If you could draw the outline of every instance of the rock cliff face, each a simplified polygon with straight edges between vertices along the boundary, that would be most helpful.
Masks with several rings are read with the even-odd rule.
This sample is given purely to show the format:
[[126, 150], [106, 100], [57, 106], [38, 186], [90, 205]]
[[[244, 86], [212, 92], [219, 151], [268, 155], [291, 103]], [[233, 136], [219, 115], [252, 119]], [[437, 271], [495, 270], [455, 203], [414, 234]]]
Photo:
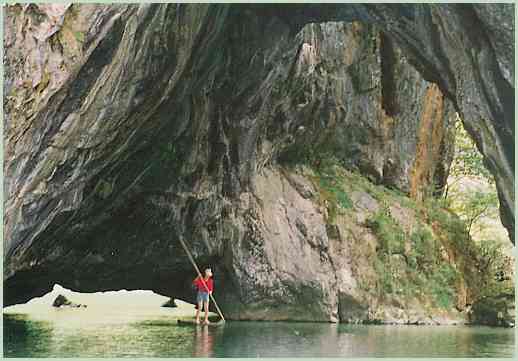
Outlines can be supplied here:
[[[192, 272], [177, 238], [185, 237], [199, 262], [212, 264], [217, 271], [223, 311], [233, 318], [326, 320], [389, 319], [378, 296], [367, 296], [357, 284], [361, 278], [353, 272], [372, 267], [366, 250], [354, 259], [350, 250], [375, 240], [361, 220], [353, 237], [345, 236], [348, 220], [337, 226], [335, 221], [336, 205], [318, 202], [320, 191], [313, 187], [310, 173], [288, 171], [278, 164], [288, 164], [294, 156], [331, 151], [347, 168], [356, 170], [376, 183], [400, 189], [420, 201], [431, 189], [440, 190], [446, 180], [452, 150], [451, 133], [454, 110], [458, 111], [496, 176], [507, 227], [514, 224], [513, 208], [514, 162], [507, 132], [513, 134], [514, 100], [508, 97], [514, 72], [508, 41], [514, 27], [507, 19], [505, 8], [432, 6], [396, 7], [384, 12], [369, 6], [314, 7], [202, 5], [28, 5], [7, 7], [5, 26], [5, 139], [4, 302], [9, 305], [47, 292], [55, 282], [79, 291], [144, 288], [188, 300]], [[472, 38], [464, 26], [469, 19], [477, 19], [485, 30], [496, 28], [503, 35]], [[423, 21], [430, 34], [408, 32], [408, 25]], [[375, 209], [379, 204], [359, 193], [357, 201]], [[312, 21], [359, 20], [364, 22], [304, 24]], [[448, 13], [464, 22], [449, 24]], [[466, 8], [478, 12], [476, 17], [464, 14]], [[312, 312], [300, 313], [309, 301]]]
[[404, 50], [410, 61], [426, 79], [437, 84], [443, 93], [454, 102], [466, 129], [484, 156], [486, 164], [495, 177], [499, 193], [502, 221], [508, 230], [510, 238], [514, 242], [514, 77], [513, 51], [514, 5], [508, 4], [397, 4], [359, 4], [354, 6], [334, 5], [286, 6], [282, 8], [262, 10], [269, 14], [280, 13], [295, 29], [308, 21], [348, 20], [357, 19], [377, 24]]

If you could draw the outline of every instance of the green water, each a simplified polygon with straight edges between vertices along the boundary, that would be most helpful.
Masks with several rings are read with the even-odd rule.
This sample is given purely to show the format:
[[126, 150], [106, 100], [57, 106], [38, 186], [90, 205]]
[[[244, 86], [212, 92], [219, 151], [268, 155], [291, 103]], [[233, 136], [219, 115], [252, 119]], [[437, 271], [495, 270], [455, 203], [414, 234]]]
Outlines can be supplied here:
[[106, 315], [97, 318], [85, 311], [73, 310], [69, 312], [57, 312], [51, 317], [39, 317], [23, 314], [4, 314], [4, 356], [9, 357], [214, 357], [288, 357], [305, 356], [324, 357], [328, 356], [413, 357], [425, 356], [432, 357], [512, 357], [514, 352], [514, 329], [453, 326], [361, 326], [309, 323], [267, 322], [227, 322], [223, 327], [177, 326], [175, 320], [166, 316], [155, 317], [143, 315], [139, 317], [121, 315], [110, 317]]

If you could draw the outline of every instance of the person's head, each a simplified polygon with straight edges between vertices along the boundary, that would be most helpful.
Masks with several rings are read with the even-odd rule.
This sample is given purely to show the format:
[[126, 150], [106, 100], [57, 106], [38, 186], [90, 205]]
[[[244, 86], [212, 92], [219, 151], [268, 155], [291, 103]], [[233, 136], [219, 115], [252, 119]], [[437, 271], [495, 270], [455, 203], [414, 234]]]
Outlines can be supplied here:
[[206, 277], [211, 277], [212, 275], [212, 273], [211, 268], [206, 268], [204, 271], [205, 278]]

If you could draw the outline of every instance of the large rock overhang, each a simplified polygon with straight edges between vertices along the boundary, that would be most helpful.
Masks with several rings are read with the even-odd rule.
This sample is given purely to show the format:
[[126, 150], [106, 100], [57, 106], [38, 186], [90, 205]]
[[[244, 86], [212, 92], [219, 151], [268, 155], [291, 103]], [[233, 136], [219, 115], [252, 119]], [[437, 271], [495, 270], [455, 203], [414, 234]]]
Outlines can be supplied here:
[[[222, 141], [214, 145], [215, 154], [229, 145], [221, 119], [196, 120], [190, 115], [194, 108], [211, 104], [191, 104], [191, 93], [211, 92], [205, 83], [216, 58], [233, 44], [224, 41], [225, 30], [238, 18], [255, 19], [255, 40], [271, 26], [287, 27], [292, 36], [310, 22], [358, 20], [375, 24], [400, 46], [425, 79], [436, 84], [455, 106], [468, 132], [474, 139], [497, 183], [501, 205], [502, 220], [514, 243], [514, 5], [418, 4], [260, 5], [152, 5], [107, 7], [97, 15], [102, 25], [85, 44], [91, 51], [82, 58], [83, 63], [37, 113], [32, 124], [44, 124], [43, 129], [28, 129], [28, 144], [43, 144], [27, 157], [18, 152], [14, 142], [6, 141], [6, 158], [17, 158], [13, 163], [4, 165], [7, 191], [4, 240], [5, 272], [7, 279], [17, 273], [17, 296], [6, 288], [6, 304], [22, 301], [49, 289], [51, 277], [60, 277], [59, 259], [53, 259], [54, 236], [63, 230], [83, 248], [89, 246], [81, 236], [84, 231], [103, 224], [107, 212], [116, 217], [124, 217], [126, 209], [120, 205], [130, 198], [126, 195], [149, 165], [148, 160], [157, 154], [148, 153], [150, 143], [166, 144], [199, 141], [192, 133], [184, 138], [185, 132], [193, 132], [192, 124], [212, 124], [207, 133]], [[113, 131], [109, 142], [100, 145], [104, 149], [95, 160], [80, 152], [94, 145], [98, 129], [92, 130], [92, 138], [79, 140], [83, 144], [72, 162], [84, 162], [83, 174], [71, 175], [72, 169], [60, 169], [56, 176], [70, 180], [65, 188], [56, 180], [52, 196], [29, 194], [38, 179], [56, 175], [49, 166], [42, 167], [43, 174], [33, 174], [33, 165], [43, 158], [50, 159], [61, 151], [59, 147], [47, 148], [45, 142], [59, 134], [60, 126], [74, 121], [75, 114], [86, 109], [88, 104], [93, 115], [105, 98], [111, 100], [110, 114], [126, 119], [125, 126], [135, 128], [129, 133]], [[217, 191], [234, 198], [250, 177], [240, 169], [229, 169], [235, 178], [215, 181], [223, 186]], [[193, 193], [204, 189], [188, 189], [186, 180], [174, 185], [175, 195], [161, 201], [187, 205], [196, 208]], [[198, 164], [192, 154], [175, 154], [176, 168], [170, 168], [169, 178], [191, 166], [188, 177], [196, 177]], [[103, 92], [95, 83], [102, 77], [110, 78], [110, 73], [123, 78], [131, 87]], [[189, 225], [192, 209], [172, 221], [173, 233]], [[51, 249], [39, 250], [27, 259], [24, 251], [43, 239]], [[121, 170], [127, 175], [123, 184], [111, 190], [110, 180]], [[43, 255], [53, 261], [41, 268], [31, 262]], [[182, 27], [193, 30], [185, 38], [174, 37], [174, 31]], [[212, 212], [224, 212], [224, 207], [214, 198]], [[126, 67], [132, 68], [147, 67], [146, 71], [127, 74]], [[23, 209], [29, 222], [19, 222], [17, 216]], [[134, 287], [160, 289], [160, 285], [139, 284]], [[97, 283], [92, 278], [85, 288], [94, 291]], [[234, 167], [231, 153], [223, 167]], [[183, 264], [177, 269], [187, 275], [190, 271]], [[163, 51], [154, 53], [156, 44], [164, 46]], [[214, 158], [212, 167], [217, 168], [220, 158]], [[19, 270], [20, 263], [27, 263], [27, 270]], [[6, 111], [7, 121], [15, 118]], [[248, 144], [242, 153], [251, 152]], [[168, 134], [182, 135], [171, 139]], [[133, 58], [126, 59], [131, 49]], [[87, 96], [95, 90], [96, 97]], [[170, 122], [173, 117], [183, 121]], [[175, 44], [182, 44], [183, 48], [175, 48]], [[124, 67], [119, 66], [125, 58]], [[121, 164], [132, 164], [125, 168]]]

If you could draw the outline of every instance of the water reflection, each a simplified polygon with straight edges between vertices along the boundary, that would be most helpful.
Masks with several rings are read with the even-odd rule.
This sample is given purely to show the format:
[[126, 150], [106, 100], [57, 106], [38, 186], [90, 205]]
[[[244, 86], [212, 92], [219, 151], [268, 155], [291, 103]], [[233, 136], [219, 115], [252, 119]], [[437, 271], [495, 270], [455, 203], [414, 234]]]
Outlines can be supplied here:
[[363, 356], [374, 357], [512, 357], [514, 352], [514, 330], [488, 327], [420, 326], [364, 326], [306, 323], [268, 322], [227, 322], [224, 327], [201, 326], [191, 327], [179, 327], [174, 318], [161, 316], [149, 318], [142, 315], [130, 317], [109, 313], [98, 319], [92, 311], [78, 313], [70, 312], [50, 312], [47, 316], [4, 315], [4, 356], [11, 357], [231, 357], [359, 357]]
[[194, 348], [193, 357], [209, 357], [213, 356], [214, 337], [209, 330], [209, 326], [199, 326], [195, 327], [194, 338]]
[[52, 326], [49, 322], [38, 321], [30, 322], [27, 315], [20, 315], [10, 316], [9, 327], [6, 329], [5, 316], [4, 314], [4, 328], [3, 332], [4, 346], [4, 356], [9, 357], [16, 357], [19, 350], [26, 350], [26, 357], [36, 357], [48, 354], [48, 348], [51, 343], [52, 335]]

